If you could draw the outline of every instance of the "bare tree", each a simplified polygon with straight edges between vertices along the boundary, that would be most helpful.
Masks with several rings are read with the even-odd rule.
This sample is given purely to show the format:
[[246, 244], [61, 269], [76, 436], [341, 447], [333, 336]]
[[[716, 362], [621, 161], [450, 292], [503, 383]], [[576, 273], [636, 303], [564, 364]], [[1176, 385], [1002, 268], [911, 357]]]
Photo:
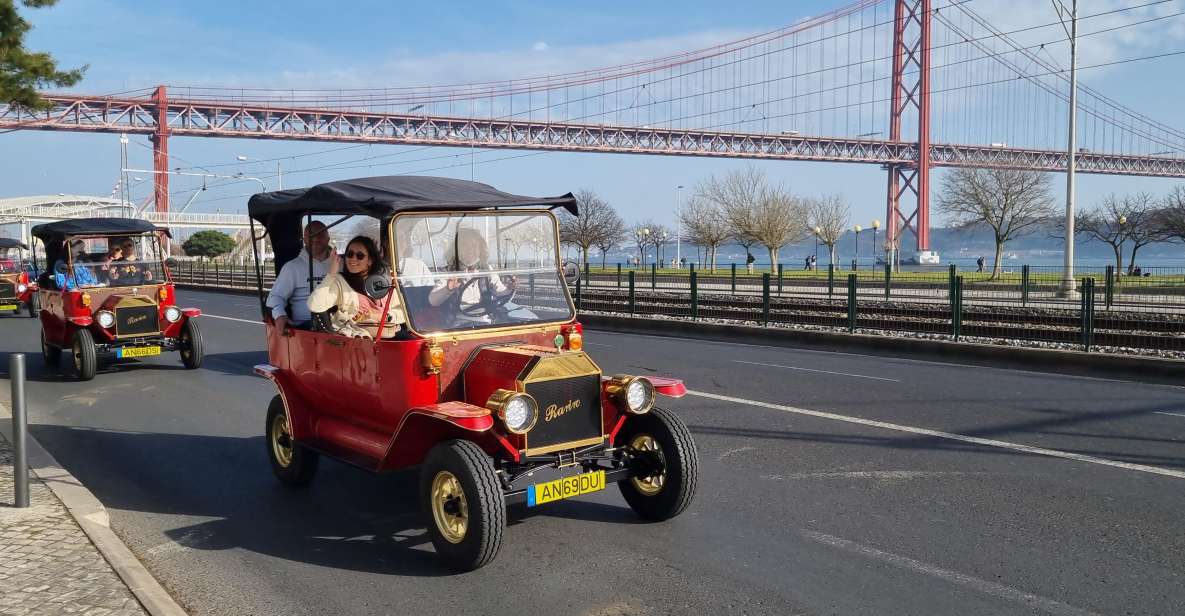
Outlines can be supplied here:
[[639, 252], [639, 258], [638, 262], [639, 266], [644, 266], [646, 262], [645, 253], [645, 249], [652, 244], [651, 238], [652, 230], [658, 226], [653, 220], [648, 220], [636, 223], [631, 226], [629, 230], [629, 234]]
[[599, 197], [592, 190], [580, 190], [576, 195], [579, 215], [563, 214], [560, 219], [560, 238], [562, 243], [577, 246], [581, 252], [581, 261], [587, 266], [590, 247], [622, 225], [620, 217], [611, 205]]
[[767, 186], [763, 191], [751, 218], [749, 228], [745, 233], [754, 238], [768, 250], [771, 264], [771, 271], [775, 271], [779, 260], [779, 251], [783, 246], [800, 241], [807, 236], [807, 211], [803, 202], [781, 186]]
[[607, 252], [617, 246], [618, 244], [626, 234], [626, 225], [619, 215], [614, 211], [612, 219], [607, 221], [602, 233], [597, 239], [595, 244], [601, 252], [602, 260], [602, 269], [604, 269]]
[[1174, 239], [1185, 243], [1185, 184], [1176, 187], [1161, 200], [1161, 208], [1157, 216], [1158, 227], [1159, 231], [1165, 239]]
[[[1075, 227], [1077, 231], [1090, 240], [1107, 244], [1113, 249], [1116, 272], [1123, 272], [1123, 246], [1128, 238], [1130, 228], [1125, 226], [1127, 212], [1124, 201], [1114, 194], [1110, 194], [1090, 209], [1079, 213], [1075, 218]], [[1064, 220], [1059, 220], [1057, 226], [1062, 238], [1064, 236]]]
[[719, 207], [731, 231], [732, 239], [745, 249], [747, 257], [751, 255], [751, 247], [759, 241], [752, 234], [754, 213], [767, 185], [766, 175], [756, 168], [751, 166], [745, 169], [731, 172], [723, 177], [711, 176], [697, 185], [695, 198], [702, 199]]
[[991, 280], [999, 277], [1003, 248], [1007, 241], [1034, 231], [1040, 223], [1054, 215], [1055, 211], [1050, 188], [1051, 180], [1048, 174], [1027, 170], [984, 169], [957, 168], [944, 174], [937, 202], [938, 209], [947, 215], [955, 226], [967, 228], [982, 225], [990, 227], [994, 233], [995, 251]]
[[650, 243], [655, 249], [655, 254], [656, 262], [660, 268], [664, 267], [663, 260], [663, 251], [664, 247], [673, 241], [675, 234], [666, 226], [658, 223], [654, 223], [650, 228]]
[[838, 194], [834, 194], [821, 197], [809, 199], [806, 204], [808, 212], [808, 224], [812, 232], [817, 234], [820, 242], [828, 248], [829, 258], [829, 263], [837, 265], [836, 245], [848, 228], [850, 220], [850, 207], [845, 197]]
[[1143, 192], [1126, 195], [1123, 200], [1126, 217], [1123, 227], [1126, 231], [1131, 247], [1126, 273], [1131, 274], [1133, 269], [1136, 265], [1136, 256], [1139, 249], [1149, 244], [1163, 241], [1169, 238], [1161, 226], [1158, 200], [1151, 194]]
[[716, 270], [717, 253], [719, 246], [731, 238], [732, 232], [721, 206], [715, 202], [696, 195], [690, 198], [680, 213], [680, 219], [689, 239], [695, 244], [704, 248], [712, 273]]

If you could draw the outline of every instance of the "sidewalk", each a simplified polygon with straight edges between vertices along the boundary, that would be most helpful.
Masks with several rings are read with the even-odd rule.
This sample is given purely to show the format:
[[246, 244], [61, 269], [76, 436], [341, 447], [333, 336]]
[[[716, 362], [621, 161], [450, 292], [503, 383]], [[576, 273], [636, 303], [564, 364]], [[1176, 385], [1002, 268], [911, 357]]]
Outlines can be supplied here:
[[96, 548], [59, 499], [43, 482], [35, 477], [30, 482], [30, 508], [18, 509], [13, 507], [13, 451], [8, 441], [0, 434], [0, 616], [77, 614], [90, 616], [111, 615], [142, 615], [146, 613], [131, 592]]

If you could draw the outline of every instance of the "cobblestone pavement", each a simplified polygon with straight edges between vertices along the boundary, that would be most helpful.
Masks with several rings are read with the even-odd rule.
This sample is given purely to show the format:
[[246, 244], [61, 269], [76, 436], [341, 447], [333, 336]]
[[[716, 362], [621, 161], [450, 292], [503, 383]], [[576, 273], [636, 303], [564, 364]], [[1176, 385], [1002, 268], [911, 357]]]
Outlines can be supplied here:
[[30, 508], [19, 509], [12, 507], [14, 481], [11, 445], [0, 435], [0, 616], [30, 616], [76, 614], [87, 616], [145, 615], [139, 603], [53, 493], [35, 477], [30, 482]]

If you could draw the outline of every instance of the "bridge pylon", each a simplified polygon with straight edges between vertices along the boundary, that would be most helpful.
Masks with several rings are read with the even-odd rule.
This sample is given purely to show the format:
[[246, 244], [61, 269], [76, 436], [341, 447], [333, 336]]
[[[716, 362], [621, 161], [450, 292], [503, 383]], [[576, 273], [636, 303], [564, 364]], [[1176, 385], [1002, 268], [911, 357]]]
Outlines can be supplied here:
[[[890, 163], [885, 166], [888, 171], [886, 230], [887, 261], [895, 263], [895, 253], [900, 250], [902, 232], [908, 228], [914, 232], [917, 251], [929, 250], [930, 134], [930, 98], [931, 0], [896, 0], [894, 16], [893, 61], [889, 131], [889, 141], [902, 141], [902, 120], [912, 120], [917, 134], [916, 161], [908, 163]], [[907, 205], [903, 211], [902, 201], [914, 201], [911, 213]]]
[[169, 210], [169, 167], [168, 144], [168, 101], [165, 85], [158, 85], [152, 98], [155, 108], [155, 127], [151, 137], [153, 145], [154, 179], [154, 206], [156, 212], [167, 214]]

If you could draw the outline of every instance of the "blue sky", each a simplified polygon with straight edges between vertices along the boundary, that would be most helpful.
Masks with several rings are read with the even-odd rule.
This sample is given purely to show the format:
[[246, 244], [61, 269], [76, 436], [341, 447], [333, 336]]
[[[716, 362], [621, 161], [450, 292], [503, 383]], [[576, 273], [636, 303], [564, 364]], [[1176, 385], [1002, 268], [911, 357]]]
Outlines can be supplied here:
[[[425, 3], [221, 2], [183, 3], [64, 0], [53, 8], [23, 11], [36, 26], [28, 41], [32, 48], [52, 52], [63, 66], [91, 65], [86, 78], [74, 91], [98, 94], [163, 84], [289, 87], [375, 87], [417, 85], [543, 74], [608, 65], [698, 48], [785, 25], [843, 4], [836, 2], [680, 2], [676, 10], [670, 3], [441, 2]], [[652, 218], [671, 224], [676, 185], [684, 185], [683, 198], [699, 179], [755, 163], [737, 160], [615, 155], [549, 153], [483, 163], [529, 151], [475, 155], [474, 178], [508, 191], [529, 194], [555, 194], [589, 187], [607, 199], [629, 220]], [[171, 166], [218, 165], [217, 172], [259, 175], [274, 189], [275, 163], [236, 163], [238, 154], [253, 160], [277, 158], [290, 173], [283, 184], [292, 187], [346, 177], [418, 172], [469, 178], [469, 150], [424, 149], [365, 163], [391, 163], [371, 168], [291, 174], [295, 170], [409, 150], [401, 146], [371, 146], [314, 154], [342, 146], [330, 143], [174, 138], [170, 140]], [[0, 133], [0, 197], [39, 194], [109, 194], [118, 176], [118, 135], [36, 132]], [[1165, 77], [1182, 74], [1185, 55], [1082, 72], [1081, 80], [1135, 109], [1178, 128], [1185, 128], [1179, 104], [1185, 97], [1185, 83]], [[885, 173], [874, 166], [796, 162], [755, 162], [774, 179], [803, 194], [841, 192], [850, 199], [856, 224], [883, 217]], [[1185, 49], [1182, 17], [1095, 37], [1083, 43], [1083, 64]], [[975, 0], [974, 7], [1004, 30], [1050, 22], [1054, 13], [1047, 3], [1034, 0]], [[1105, 193], [1138, 190], [1163, 192], [1173, 185], [1171, 180], [1081, 176], [1079, 197], [1086, 205]], [[191, 211], [242, 211], [256, 184], [248, 181], [205, 192], [192, 204]], [[1176, 1], [1119, 14], [1098, 25], [1112, 25], [1185, 10], [1185, 2]], [[129, 152], [132, 167], [151, 168], [151, 154], [146, 137], [133, 137]], [[1084, 13], [1144, 4], [1145, 0], [1082, 2]], [[174, 201], [187, 199], [194, 180], [173, 180]], [[137, 198], [150, 192], [150, 181], [136, 185]], [[1049, 52], [1064, 63], [1064, 48], [1051, 47]]]

